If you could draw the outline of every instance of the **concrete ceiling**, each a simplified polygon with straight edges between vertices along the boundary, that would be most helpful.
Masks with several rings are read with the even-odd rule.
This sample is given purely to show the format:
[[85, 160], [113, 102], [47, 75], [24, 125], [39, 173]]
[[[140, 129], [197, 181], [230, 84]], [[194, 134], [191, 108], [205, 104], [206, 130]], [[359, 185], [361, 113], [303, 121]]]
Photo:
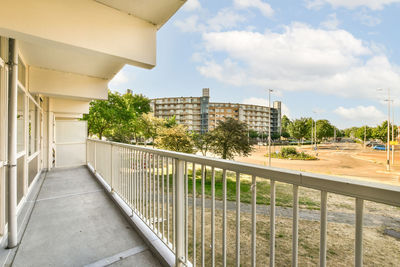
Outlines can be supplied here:
[[168, 21], [171, 16], [175, 14], [178, 9], [187, 1], [185, 0], [94, 0], [103, 4], [113, 8], [129, 14], [142, 19], [155, 25], [159, 28], [167, 21]]
[[26, 64], [37, 67], [77, 74], [106, 79], [111, 79], [124, 65], [126, 61], [117, 57], [108, 55], [85, 49], [79, 48], [72, 48], [69, 46], [57, 43], [47, 42], [45, 45], [21, 41], [18, 44], [24, 60]]

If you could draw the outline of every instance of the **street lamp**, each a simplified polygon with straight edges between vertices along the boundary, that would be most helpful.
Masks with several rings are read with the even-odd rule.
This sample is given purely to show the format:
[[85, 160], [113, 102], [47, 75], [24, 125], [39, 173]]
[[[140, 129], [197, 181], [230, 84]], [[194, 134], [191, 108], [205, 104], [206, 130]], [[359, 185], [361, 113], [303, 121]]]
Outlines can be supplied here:
[[[392, 104], [392, 142], [396, 141], [394, 139], [394, 100], [391, 100]], [[394, 153], [395, 147], [394, 143], [392, 143], [392, 165], [394, 165], [394, 155], [395, 155]]]
[[268, 89], [268, 102], [269, 120], [268, 138], [268, 146], [269, 162], [269, 166], [271, 166], [271, 92], [273, 92], [273, 90], [272, 89]]
[[[313, 149], [317, 150], [317, 119], [315, 121], [314, 134], [315, 148]], [[315, 114], [316, 117], [317, 113], [316, 111], [315, 111], [312, 112]]]
[[[388, 97], [385, 101], [389, 102], [388, 103], [388, 111], [387, 128], [387, 143], [386, 147], [387, 155], [387, 161], [386, 165], [387, 171], [390, 171], [390, 100], [391, 102], [390, 95], [390, 88], [388, 88]], [[383, 91], [383, 89], [379, 88], [378, 91]]]

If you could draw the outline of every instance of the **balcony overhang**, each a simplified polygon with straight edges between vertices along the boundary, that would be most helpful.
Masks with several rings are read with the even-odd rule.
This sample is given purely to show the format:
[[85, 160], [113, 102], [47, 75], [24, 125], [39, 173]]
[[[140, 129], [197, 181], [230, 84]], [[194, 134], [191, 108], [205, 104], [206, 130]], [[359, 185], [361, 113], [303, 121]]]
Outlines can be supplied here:
[[157, 26], [158, 30], [164, 23], [166, 23], [169, 19], [187, 0], [129, 0], [131, 1], [123, 0], [96, 0], [96, 1], [126, 13], [132, 15]]
[[[119, 71], [124, 64], [128, 64], [150, 69], [156, 65], [156, 34], [158, 27], [170, 17], [179, 7], [184, 2], [180, 1], [115, 1], [121, 5], [125, 2], [127, 6], [139, 6], [134, 16], [93, 0], [39, 0], [35, 1], [27, 0], [9, 0], [1, 2], [0, 15], [0, 35], [17, 39], [21, 44], [21, 48], [26, 56], [26, 63], [33, 66], [93, 76], [101, 78], [110, 79]], [[160, 24], [154, 24], [140, 17], [150, 18]], [[166, 12], [161, 12], [159, 8], [165, 8]], [[148, 12], [152, 9], [160, 12]]]
[[108, 90], [107, 88], [108, 80], [84, 75], [57, 71], [48, 69], [33, 67], [29, 67], [29, 91], [34, 94], [40, 94], [51, 97], [59, 97], [69, 99], [85, 100], [100, 99], [107, 99], [108, 95]]

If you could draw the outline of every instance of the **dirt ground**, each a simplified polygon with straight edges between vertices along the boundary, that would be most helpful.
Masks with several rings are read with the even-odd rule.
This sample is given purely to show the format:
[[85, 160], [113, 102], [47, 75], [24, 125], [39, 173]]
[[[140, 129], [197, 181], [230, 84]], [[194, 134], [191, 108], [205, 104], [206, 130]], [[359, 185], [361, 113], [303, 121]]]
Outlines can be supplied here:
[[[303, 160], [292, 160], [271, 158], [271, 163], [273, 167], [283, 168], [302, 171], [325, 174], [385, 183], [400, 186], [400, 147], [396, 147], [394, 159], [395, 160], [390, 172], [386, 171], [386, 151], [376, 151], [370, 148], [364, 149], [362, 145], [354, 143], [338, 143], [336, 144], [324, 144], [318, 146], [318, 150], [314, 151], [309, 145], [300, 146], [296, 146], [297, 150], [305, 152], [317, 156], [318, 160], [307, 161]], [[249, 163], [265, 165], [269, 162], [266, 156], [269, 147], [263, 146], [255, 146], [255, 149], [249, 157], [236, 157], [234, 160]], [[272, 147], [272, 152], [280, 150], [280, 147]], [[392, 151], [389, 155], [392, 156]]]

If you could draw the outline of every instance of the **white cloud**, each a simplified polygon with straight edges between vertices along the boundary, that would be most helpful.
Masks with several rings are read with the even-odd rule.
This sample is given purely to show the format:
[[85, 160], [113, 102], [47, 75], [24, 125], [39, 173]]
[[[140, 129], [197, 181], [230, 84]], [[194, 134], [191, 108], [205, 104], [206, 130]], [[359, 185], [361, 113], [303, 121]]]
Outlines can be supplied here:
[[185, 4], [183, 5], [182, 9], [185, 11], [193, 11], [201, 8], [201, 4], [200, 4], [199, 0], [187, 0]]
[[304, 24], [296, 23], [284, 28], [283, 32], [268, 32], [263, 33], [244, 31], [235, 31], [203, 33], [204, 53], [209, 53], [198, 68], [199, 72], [205, 76], [230, 85], [266, 88], [291, 91], [313, 91], [347, 97], [362, 97], [376, 100], [376, 88], [383, 87], [390, 87], [395, 94], [400, 98], [400, 71], [399, 67], [390, 63], [388, 59], [376, 45], [366, 43], [344, 30], [332, 30], [316, 29]]
[[188, 17], [183, 20], [177, 20], [173, 23], [183, 32], [202, 32], [206, 30], [206, 26], [203, 24], [199, 23], [199, 16], [197, 15], [193, 15]]
[[400, 0], [306, 0], [306, 6], [309, 8], [313, 8], [318, 9], [325, 5], [325, 4], [329, 4], [333, 7], [335, 8], [342, 7], [350, 9], [354, 9], [360, 7], [366, 7], [372, 10], [381, 10], [387, 5], [400, 2]]
[[246, 17], [243, 16], [237, 13], [236, 13], [229, 9], [222, 9], [222, 10], [218, 12], [216, 16], [208, 20], [207, 23], [209, 25], [208, 29], [212, 31], [219, 31], [223, 29], [229, 29], [237, 26], [239, 24], [238, 23], [246, 21]]
[[364, 9], [363, 11], [359, 12], [356, 14], [355, 14], [354, 18], [359, 21], [363, 24], [367, 26], [372, 27], [377, 25], [381, 23], [381, 20], [378, 18], [368, 14]]
[[237, 8], [243, 9], [248, 8], [255, 8], [259, 9], [262, 14], [267, 17], [272, 17], [274, 13], [274, 11], [270, 5], [270, 4], [267, 3], [262, 1], [263, 0], [234, 0], [234, 6]]
[[336, 13], [334, 13], [329, 15], [327, 20], [321, 23], [321, 27], [322, 26], [327, 29], [332, 30], [337, 29], [340, 23], [338, 19], [337, 18]]
[[334, 110], [334, 112], [341, 117], [347, 121], [341, 124], [348, 124], [360, 126], [361, 125], [375, 125], [379, 124], [386, 119], [385, 114], [374, 106], [359, 106], [350, 108], [346, 108], [341, 106]]
[[246, 17], [232, 11], [231, 9], [226, 8], [219, 11], [215, 16], [210, 18], [204, 22], [200, 22], [200, 17], [197, 15], [192, 15], [187, 17], [183, 20], [179, 20], [175, 21], [175, 25], [183, 32], [199, 32], [216, 31], [220, 31], [226, 29], [230, 29], [234, 27], [238, 26], [239, 23], [246, 21]]

